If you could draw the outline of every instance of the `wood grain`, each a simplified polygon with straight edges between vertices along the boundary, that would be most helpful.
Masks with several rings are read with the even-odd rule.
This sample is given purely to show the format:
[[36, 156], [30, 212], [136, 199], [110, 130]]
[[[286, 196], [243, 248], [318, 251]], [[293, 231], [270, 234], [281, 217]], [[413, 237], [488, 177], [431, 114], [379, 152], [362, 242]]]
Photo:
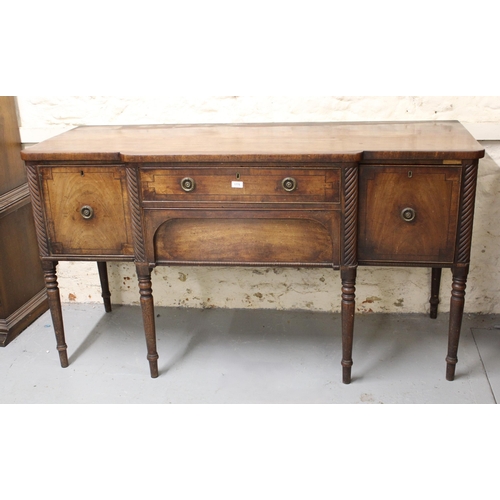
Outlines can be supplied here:
[[23, 161], [20, 156], [21, 146], [20, 135], [19, 131], [15, 98], [11, 96], [0, 96], [0, 195], [4, 194], [12, 190], [26, 182], [26, 174]]
[[[178, 201], [182, 202], [205, 201], [212, 201], [221, 202], [228, 201], [244, 203], [251, 202], [324, 202], [339, 203], [340, 195], [340, 169], [336, 168], [324, 169], [307, 169], [307, 167], [290, 167], [282, 169], [262, 168], [262, 169], [243, 167], [235, 164], [232, 168], [206, 169], [207, 168], [141, 170], [141, 180], [143, 200], [146, 204], [151, 201]], [[297, 186], [295, 190], [288, 192], [284, 189], [282, 183], [284, 179], [290, 177], [296, 180]], [[181, 187], [181, 180], [190, 177], [196, 185], [192, 191], [186, 193]]]
[[[40, 168], [43, 181], [45, 208], [47, 214], [51, 253], [56, 254], [103, 255], [133, 255], [133, 248], [129, 217], [128, 201], [124, 168], [107, 166], [100, 168], [84, 166], [77, 168], [72, 167]], [[91, 206], [95, 215], [89, 220], [83, 218], [80, 211], [83, 206]]]
[[475, 159], [484, 156], [484, 148], [476, 142], [458, 121], [441, 122], [294, 123], [268, 124], [180, 125], [132, 126], [90, 126], [77, 128], [24, 150], [21, 157], [28, 161], [84, 161], [163, 162], [206, 161], [211, 162], [250, 161], [254, 162], [285, 161], [336, 162], [382, 159]]
[[[461, 171], [460, 167], [421, 167], [417, 166], [381, 167], [362, 167], [360, 173], [360, 197], [359, 220], [358, 256], [360, 263], [371, 262], [441, 263], [450, 265], [453, 261], [457, 229]], [[404, 208], [412, 208], [416, 214], [414, 221], [407, 222], [400, 216]]]
[[45, 294], [44, 281], [39, 258], [33, 216], [31, 207], [25, 167], [20, 157], [21, 146], [15, 96], [0, 96], [0, 346], [6, 346], [41, 314], [47, 310], [48, 306]]
[[[204, 263], [247, 263], [251, 264], [282, 263], [337, 265], [339, 264], [339, 238], [332, 240], [331, 231], [318, 222], [308, 219], [281, 219], [229, 218], [225, 216], [221, 218], [209, 218], [173, 219], [166, 222], [159, 228], [155, 236], [155, 262], [174, 262], [181, 263], [185, 261]], [[338, 218], [333, 234], [339, 233]]]

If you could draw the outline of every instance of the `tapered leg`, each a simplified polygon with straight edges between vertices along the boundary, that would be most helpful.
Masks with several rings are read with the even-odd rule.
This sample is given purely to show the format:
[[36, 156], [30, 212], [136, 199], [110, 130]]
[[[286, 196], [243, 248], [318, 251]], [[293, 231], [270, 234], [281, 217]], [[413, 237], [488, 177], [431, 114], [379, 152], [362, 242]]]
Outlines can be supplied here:
[[458, 361], [457, 355], [465, 300], [465, 293], [468, 270], [466, 267], [453, 269], [453, 277], [451, 297], [450, 308], [449, 331], [448, 344], [448, 353], [446, 359], [447, 364], [446, 375], [446, 379], [450, 381], [454, 381], [455, 372], [455, 368]]
[[341, 270], [342, 288], [341, 317], [342, 317], [342, 351], [343, 355], [341, 364], [343, 368], [342, 380], [345, 385], [351, 383], [351, 368], [353, 364], [352, 357], [353, 336], [355, 307], [355, 294], [356, 268], [347, 268]]
[[156, 348], [156, 338], [154, 312], [154, 305], [152, 293], [151, 270], [146, 264], [137, 264], [136, 266], [139, 282], [140, 298], [147, 348], [147, 356], [150, 366], [151, 377], [154, 378], [158, 377], [158, 363], [157, 361], [159, 357]]
[[56, 271], [57, 262], [47, 261], [42, 261], [42, 265], [47, 293], [49, 307], [51, 315], [60, 359], [60, 363], [63, 368], [68, 367], [69, 363], [67, 353], [67, 346], [65, 342], [65, 338], [62, 314], [61, 304]]
[[101, 295], [103, 299], [105, 310], [107, 312], [111, 312], [111, 299], [110, 301], [111, 294], [109, 288], [109, 283], [108, 279], [107, 266], [106, 262], [97, 262], [98, 270], [100, 279], [101, 287], [102, 294]]
[[435, 319], [437, 318], [437, 314], [439, 301], [440, 283], [441, 283], [442, 268], [432, 268], [431, 288], [430, 307], [430, 318]]

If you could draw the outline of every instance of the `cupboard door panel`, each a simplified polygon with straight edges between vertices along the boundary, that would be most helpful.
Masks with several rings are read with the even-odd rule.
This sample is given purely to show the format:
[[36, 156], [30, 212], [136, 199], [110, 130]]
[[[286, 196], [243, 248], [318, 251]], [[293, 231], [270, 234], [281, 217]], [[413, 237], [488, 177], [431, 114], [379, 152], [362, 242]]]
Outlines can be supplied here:
[[408, 165], [395, 167], [363, 166], [360, 170], [360, 193], [358, 249], [358, 262], [379, 262], [436, 263], [449, 264], [453, 263], [458, 219], [461, 169], [456, 167], [446, 167], [440, 168]]
[[111, 166], [97, 167], [41, 167], [41, 171], [44, 194], [44, 199], [51, 253], [55, 255], [133, 255], [133, 250], [125, 175], [124, 168]]

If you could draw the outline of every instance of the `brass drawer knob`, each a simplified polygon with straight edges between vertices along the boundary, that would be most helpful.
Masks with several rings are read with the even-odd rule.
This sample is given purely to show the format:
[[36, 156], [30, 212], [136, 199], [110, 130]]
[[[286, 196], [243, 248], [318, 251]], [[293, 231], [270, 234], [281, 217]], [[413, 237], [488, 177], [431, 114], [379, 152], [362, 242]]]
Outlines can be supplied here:
[[404, 208], [401, 213], [401, 215], [402, 219], [406, 222], [411, 222], [415, 219], [416, 215], [416, 213], [414, 209], [412, 208]]
[[297, 182], [294, 178], [290, 177], [286, 177], [288, 178], [284, 178], [282, 182], [282, 186], [285, 191], [290, 192], [294, 191], [297, 187]]
[[80, 213], [83, 218], [84, 219], [88, 220], [93, 218], [94, 214], [94, 211], [92, 207], [87, 205], [81, 206]]
[[188, 177], [181, 179], [181, 187], [185, 192], [189, 192], [193, 191], [195, 187], [195, 183], [193, 179], [189, 177]]

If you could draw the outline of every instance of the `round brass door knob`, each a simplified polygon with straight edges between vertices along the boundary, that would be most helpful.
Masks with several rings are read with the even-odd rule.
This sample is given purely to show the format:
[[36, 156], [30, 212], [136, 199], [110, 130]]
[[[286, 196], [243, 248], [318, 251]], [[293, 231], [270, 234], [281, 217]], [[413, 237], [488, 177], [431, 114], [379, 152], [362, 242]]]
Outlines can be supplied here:
[[282, 184], [283, 189], [288, 192], [290, 192], [294, 191], [297, 187], [297, 182], [294, 178], [290, 177], [286, 177], [288, 178], [283, 179]]
[[406, 222], [410, 222], [414, 220], [416, 216], [416, 213], [414, 209], [412, 208], [404, 208], [401, 213], [401, 215], [402, 219]]
[[188, 177], [181, 179], [181, 187], [185, 192], [189, 192], [194, 190], [195, 187], [195, 183], [193, 179], [189, 177]]
[[87, 205], [81, 206], [80, 213], [83, 218], [84, 219], [88, 220], [93, 218], [94, 214], [94, 211], [92, 207]]

